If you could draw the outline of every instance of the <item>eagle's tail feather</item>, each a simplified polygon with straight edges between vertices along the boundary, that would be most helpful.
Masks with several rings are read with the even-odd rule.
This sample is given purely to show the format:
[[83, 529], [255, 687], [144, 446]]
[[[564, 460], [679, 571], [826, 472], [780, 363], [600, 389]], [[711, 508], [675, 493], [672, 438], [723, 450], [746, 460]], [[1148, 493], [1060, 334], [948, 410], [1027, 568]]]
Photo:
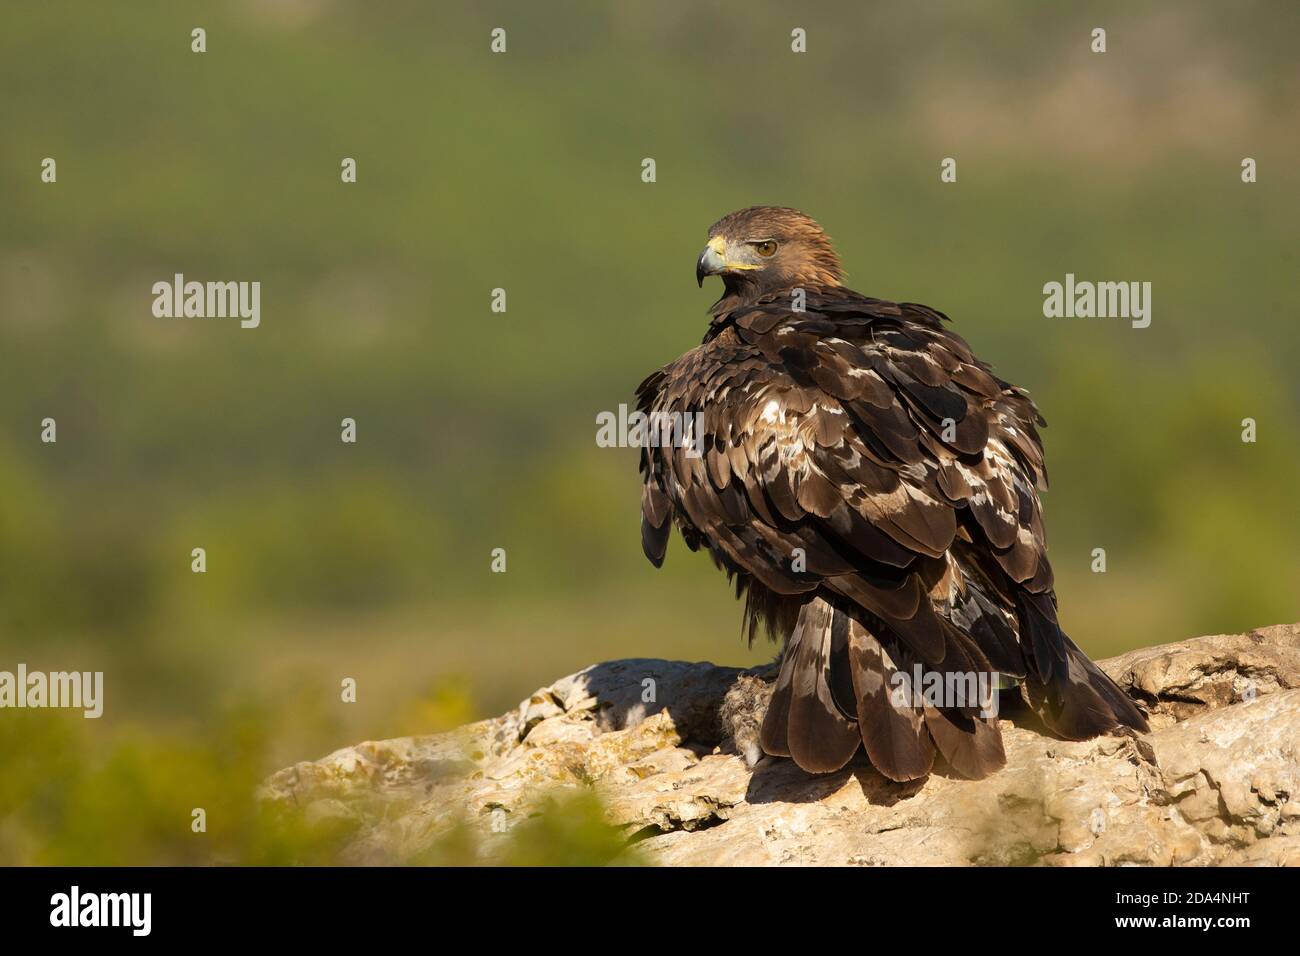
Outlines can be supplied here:
[[804, 605], [787, 644], [781, 669], [760, 734], [760, 743], [767, 754], [792, 757], [803, 770], [821, 773], [836, 771], [849, 762], [861, 743], [873, 765], [890, 780], [907, 781], [924, 777], [931, 771], [937, 750], [958, 774], [981, 779], [1006, 764], [996, 720], [982, 715], [976, 706], [936, 708], [900, 690], [899, 670], [906, 676], [912, 657], [896, 639], [878, 637], [857, 613], [834, 606], [820, 597]]
[[1021, 599], [1020, 624], [1028, 639], [1025, 644], [1034, 659], [1025, 682], [1029, 702], [1050, 729], [1065, 739], [1086, 740], [1125, 725], [1142, 733], [1150, 730], [1147, 721], [1135, 704], [1060, 628], [1050, 596], [1025, 594]]
[[926, 705], [924, 709], [925, 725], [936, 746], [953, 769], [962, 776], [972, 779], [981, 779], [1003, 768], [1006, 762], [1002, 740], [996, 717], [986, 717], [976, 713], [968, 713], [956, 708], [937, 708]]
[[895, 694], [897, 667], [888, 652], [858, 620], [849, 619], [849, 661], [856, 699], [856, 710], [860, 735], [869, 759], [882, 774], [896, 781], [913, 780], [927, 775], [933, 766], [935, 747], [921, 711], [909, 701], [899, 700]]
[[832, 687], [832, 661], [841, 655], [835, 653], [833, 629], [835, 611], [827, 602], [817, 599], [804, 605], [787, 644], [781, 669], [760, 734], [760, 743], [768, 754], [792, 757], [799, 766], [808, 772], [823, 773], [838, 770], [852, 758], [860, 742], [856, 725], [843, 711]]

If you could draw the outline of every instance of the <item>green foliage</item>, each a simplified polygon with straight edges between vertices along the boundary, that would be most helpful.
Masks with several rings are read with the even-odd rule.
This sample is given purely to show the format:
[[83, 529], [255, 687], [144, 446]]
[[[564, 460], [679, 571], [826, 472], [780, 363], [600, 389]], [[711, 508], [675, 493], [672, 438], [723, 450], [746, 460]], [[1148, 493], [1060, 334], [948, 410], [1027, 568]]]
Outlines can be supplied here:
[[[219, 741], [207, 741], [201, 734], [180, 735], [143, 727], [127, 727], [108, 735], [76, 714], [17, 710], [0, 722], [0, 751], [6, 755], [5, 773], [0, 778], [0, 865], [156, 865], [325, 863], [333, 860], [346, 831], [310, 828], [298, 817], [264, 812], [251, 797], [265, 773], [266, 715], [227, 714]], [[192, 830], [194, 809], [206, 811], [206, 832]]]
[[600, 800], [586, 789], [548, 795], [527, 819], [515, 825], [497, 842], [485, 841], [463, 822], [442, 835], [411, 864], [441, 866], [466, 866], [477, 865], [538, 867], [559, 866], [604, 866], [616, 862], [621, 866], [641, 866], [645, 862], [636, 852], [628, 849], [628, 835], [606, 821]]
[[[259, 804], [251, 798], [267, 767], [267, 729], [278, 724], [270, 715], [252, 710], [223, 714], [218, 739], [132, 726], [106, 736], [79, 716], [27, 710], [0, 720], [0, 753], [7, 755], [0, 781], [0, 865], [320, 865], [334, 863], [358, 824], [351, 816], [309, 820], [294, 809]], [[548, 797], [536, 811], [497, 842], [488, 843], [463, 822], [438, 837], [415, 863], [431, 865], [591, 866], [607, 864], [626, 849], [626, 834], [605, 822], [600, 802], [589, 790]], [[459, 721], [455, 690], [443, 690], [430, 711]], [[203, 809], [205, 830], [195, 832], [193, 810]], [[637, 864], [636, 854], [628, 854], [620, 863]]]
[[626, 835], [606, 822], [598, 799], [589, 791], [579, 791], [565, 798], [549, 797], [538, 813], [512, 830], [509, 845], [498, 861], [504, 866], [598, 866], [607, 864], [626, 848]]

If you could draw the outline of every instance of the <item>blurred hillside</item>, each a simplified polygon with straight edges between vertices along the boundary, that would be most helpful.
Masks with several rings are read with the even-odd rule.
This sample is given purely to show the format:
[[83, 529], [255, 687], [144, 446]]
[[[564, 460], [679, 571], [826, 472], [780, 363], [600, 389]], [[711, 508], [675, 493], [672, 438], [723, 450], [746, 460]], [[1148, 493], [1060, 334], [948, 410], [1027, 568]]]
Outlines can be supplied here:
[[[388, 3], [250, 2], [6, 5], [0, 55], [0, 668], [104, 669], [109, 697], [105, 720], [74, 725], [91, 753], [126, 737], [212, 751], [256, 730], [232, 759], [248, 776], [365, 737], [431, 730], [509, 706], [535, 687], [593, 661], [631, 655], [753, 663], [772, 651], [742, 644], [737, 606], [712, 566], [675, 543], [658, 573], [639, 554], [636, 452], [595, 447], [595, 414], [627, 402], [643, 376], [699, 341], [716, 288], [696, 289], [691, 269], [712, 220], [756, 202], [796, 205], [820, 219], [837, 243], [855, 289], [939, 307], [998, 373], [1030, 389], [1051, 425], [1044, 435], [1054, 485], [1044, 500], [1064, 624], [1091, 654], [1299, 618], [1299, 318], [1295, 312], [1300, 7], [1289, 3], [1074, 4], [830, 3], [793, 15], [780, 4]], [[1153, 324], [1043, 318], [1041, 286], [1065, 276], [1153, 282]], [[153, 318], [151, 284], [180, 272], [190, 279], [261, 281], [262, 324]], [[358, 679], [358, 703], [337, 703], [341, 678]], [[489, 30], [507, 28], [508, 54], [489, 53]], [[1108, 53], [1088, 52], [1092, 27], [1108, 29]], [[957, 158], [958, 183], [939, 182], [940, 159]], [[339, 442], [341, 418], [357, 419], [357, 445]], [[807, 29], [809, 53], [790, 53], [792, 27]], [[190, 573], [191, 548], [207, 549], [208, 573]], [[1259, 183], [1240, 182], [1244, 156], [1259, 161]], [[488, 572], [494, 547], [508, 550], [508, 573]], [[489, 311], [492, 288], [508, 289], [508, 313]], [[39, 442], [44, 417], [58, 420], [58, 444]], [[58, 184], [38, 180], [45, 156], [58, 160]], [[340, 183], [339, 162], [357, 159], [358, 183]], [[207, 29], [207, 53], [189, 51], [193, 27]], [[640, 182], [642, 158], [656, 159], [658, 182]], [[1240, 441], [1244, 417], [1258, 420], [1258, 442]], [[1107, 549], [1107, 573], [1088, 570], [1096, 547]], [[32, 781], [43, 779], [43, 757], [29, 754]], [[12, 807], [36, 792], [10, 788]]]

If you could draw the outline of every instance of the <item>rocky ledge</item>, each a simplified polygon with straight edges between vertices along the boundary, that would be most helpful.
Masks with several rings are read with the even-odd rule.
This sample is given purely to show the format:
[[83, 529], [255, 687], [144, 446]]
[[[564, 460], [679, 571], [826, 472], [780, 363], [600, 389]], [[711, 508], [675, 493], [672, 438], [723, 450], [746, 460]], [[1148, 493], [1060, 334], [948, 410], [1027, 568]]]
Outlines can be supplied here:
[[539, 690], [512, 712], [438, 735], [362, 743], [275, 773], [259, 794], [266, 804], [315, 826], [346, 826], [345, 863], [399, 863], [417, 861], [454, 827], [471, 827], [484, 860], [555, 791], [589, 788], [599, 794], [608, 822], [624, 831], [635, 858], [663, 865], [930, 865], [934, 864], [1141, 865], [1300, 864], [1300, 625], [1281, 625], [1236, 635], [1209, 636], [1134, 651], [1100, 664], [1150, 715], [1152, 732], [1073, 743], [1046, 737], [1026, 712], [1001, 720], [1008, 766], [988, 779], [973, 782], [940, 772], [912, 785], [889, 782], [859, 756], [839, 774], [809, 777], [787, 760], [765, 758], [751, 771], [722, 733], [717, 711], [726, 692], [750, 671], [707, 664], [635, 659], [600, 663]]

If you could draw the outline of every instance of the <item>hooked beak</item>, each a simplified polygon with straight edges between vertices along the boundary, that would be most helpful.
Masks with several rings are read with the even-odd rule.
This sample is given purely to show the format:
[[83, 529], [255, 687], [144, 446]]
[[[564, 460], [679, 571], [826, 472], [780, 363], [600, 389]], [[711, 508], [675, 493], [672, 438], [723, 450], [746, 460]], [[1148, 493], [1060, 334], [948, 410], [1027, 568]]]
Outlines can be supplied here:
[[699, 257], [696, 266], [696, 276], [698, 285], [702, 287], [703, 279], [707, 276], [721, 274], [727, 267], [725, 256], [725, 240], [720, 235], [712, 238]]

